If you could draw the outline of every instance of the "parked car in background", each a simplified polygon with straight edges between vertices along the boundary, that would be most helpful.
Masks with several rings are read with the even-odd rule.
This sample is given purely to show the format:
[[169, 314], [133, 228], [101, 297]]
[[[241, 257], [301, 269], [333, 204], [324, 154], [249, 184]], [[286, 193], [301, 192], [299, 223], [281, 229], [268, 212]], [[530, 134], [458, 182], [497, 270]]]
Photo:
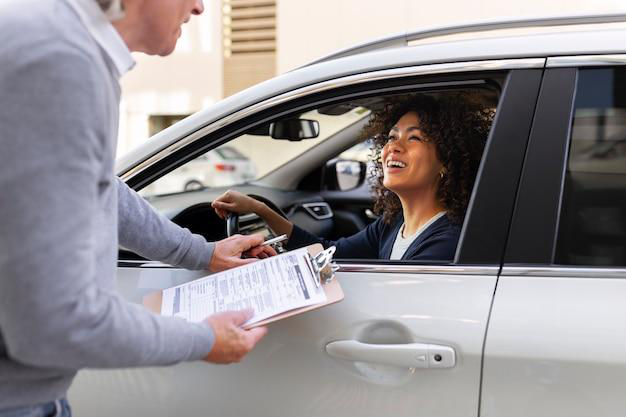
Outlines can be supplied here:
[[[302, 416], [523, 417], [532, 416], [595, 417], [623, 415], [626, 405], [623, 387], [626, 376], [626, 177], [623, 140], [626, 129], [626, 37], [626, 15], [598, 15], [479, 23], [408, 33], [345, 50], [234, 95], [156, 135], [142, 147], [118, 160], [117, 174], [175, 222], [212, 240], [226, 237], [225, 225], [209, 204], [227, 188], [201, 178], [203, 188], [187, 191], [183, 180], [177, 193], [162, 193], [153, 186], [190, 165], [188, 172], [204, 170], [202, 155], [231, 146], [257, 166], [254, 178], [227, 185], [271, 203], [294, 223], [318, 235], [334, 239], [361, 230], [372, 220], [372, 201], [361, 156], [338, 157], [367, 139], [360, 134], [372, 115], [392, 96], [470, 94], [483, 109], [495, 113], [453, 263], [341, 259], [336, 277], [346, 294], [343, 302], [272, 324], [266, 337], [241, 364], [225, 367], [186, 362], [169, 368], [80, 372], [68, 395], [77, 415], [194, 416]], [[119, 288], [127, 298], [139, 303], [145, 294], [194, 279], [204, 274], [150, 262], [121, 249], [118, 273]], [[243, 214], [231, 232], [274, 234], [261, 218]], [[442, 348], [453, 353], [443, 361], [433, 353]], [[560, 28], [543, 32], [541, 26]]]
[[202, 189], [206, 187], [229, 186], [244, 183], [255, 178], [256, 174], [256, 168], [253, 162], [238, 150], [229, 146], [220, 146], [190, 161], [181, 167], [176, 169], [160, 180], [155, 182], [146, 188], [146, 192], [157, 194], [162, 194]]

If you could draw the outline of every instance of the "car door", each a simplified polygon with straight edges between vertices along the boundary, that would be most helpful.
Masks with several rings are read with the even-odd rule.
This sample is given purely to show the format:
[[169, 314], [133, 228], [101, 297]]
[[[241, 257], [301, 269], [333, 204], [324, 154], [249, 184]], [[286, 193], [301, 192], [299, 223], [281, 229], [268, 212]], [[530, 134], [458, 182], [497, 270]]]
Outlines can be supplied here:
[[481, 416], [623, 416], [626, 402], [622, 387], [626, 374], [626, 303], [626, 150], [623, 145], [626, 129], [626, 55], [614, 55], [609, 57], [560, 57], [549, 60], [538, 104], [503, 269], [496, 293], [486, 341], [481, 410]]
[[[469, 416], [478, 415], [483, 343], [492, 301], [541, 77], [543, 60], [454, 64], [451, 72], [442, 75], [439, 66], [432, 69], [448, 80], [491, 77], [487, 70], [498, 69], [504, 77], [503, 89], [454, 263], [428, 265], [404, 262], [340, 260], [337, 276], [346, 298], [337, 304], [272, 324], [266, 337], [239, 365], [217, 366], [200, 363], [183, 363], [169, 368], [81, 372], [69, 394], [76, 413], [93, 416], [130, 415], [308, 416]], [[131, 300], [137, 302], [147, 293], [184, 282], [203, 274], [157, 265], [148, 266], [139, 261], [119, 264], [118, 280], [121, 291]], [[418, 70], [402, 69], [412, 84], [416, 74], [428, 74], [428, 65]], [[372, 80], [382, 75], [371, 72]], [[332, 80], [338, 86], [342, 80]]]

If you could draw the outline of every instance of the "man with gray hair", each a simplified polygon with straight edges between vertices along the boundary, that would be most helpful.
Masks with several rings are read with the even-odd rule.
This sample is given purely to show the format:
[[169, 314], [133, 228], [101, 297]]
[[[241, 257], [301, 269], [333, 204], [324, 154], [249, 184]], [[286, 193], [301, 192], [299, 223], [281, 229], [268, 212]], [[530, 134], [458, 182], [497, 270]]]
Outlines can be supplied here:
[[0, 394], [0, 416], [71, 415], [65, 395], [78, 369], [168, 365], [182, 361], [201, 360], [217, 363], [238, 362], [266, 334], [264, 327], [247, 331], [240, 328], [252, 312], [233, 312], [212, 316], [202, 323], [187, 323], [177, 318], [156, 316], [139, 305], [126, 302], [114, 290], [118, 243], [145, 257], [192, 269], [224, 270], [253, 260], [241, 259], [242, 252], [262, 244], [261, 236], [234, 237], [212, 244], [156, 213], [149, 204], [115, 176], [113, 170], [117, 134], [120, 92], [119, 78], [134, 65], [130, 50], [165, 56], [174, 50], [183, 23], [203, 12], [203, 0], [4, 0], [0, 2], [0, 135]]

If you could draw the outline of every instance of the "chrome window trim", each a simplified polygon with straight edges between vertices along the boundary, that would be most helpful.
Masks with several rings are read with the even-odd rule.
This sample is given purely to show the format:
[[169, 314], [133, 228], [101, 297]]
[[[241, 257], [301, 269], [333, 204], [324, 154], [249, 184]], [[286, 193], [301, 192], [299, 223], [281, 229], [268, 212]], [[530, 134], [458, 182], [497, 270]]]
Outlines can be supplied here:
[[369, 82], [393, 78], [400, 78], [414, 76], [492, 70], [502, 70], [536, 68], [543, 68], [546, 63], [546, 58], [521, 58], [519, 59], [502, 59], [458, 62], [439, 64], [430, 64], [368, 72], [325, 81], [293, 90], [268, 99], [238, 111], [198, 130], [170, 145], [138, 164], [121, 175], [122, 180], [127, 181], [133, 178], [154, 164], [201, 138], [225, 126], [258, 112], [301, 97], [334, 89]]
[[605, 55], [587, 55], [565, 56], [550, 57], [547, 59], [546, 66], [548, 68], [573, 67], [598, 66], [603, 66], [626, 65], [626, 54], [609, 54]]
[[[359, 263], [345, 262], [338, 260], [339, 272], [379, 273], [392, 274], [429, 274], [452, 275], [476, 275], [497, 276], [500, 268], [496, 266], [479, 266], [445, 265], [422, 265], [382, 264], [363, 264]], [[182, 269], [156, 261], [136, 260], [118, 260], [118, 267], [137, 268], [149, 268]]]
[[535, 267], [513, 266], [503, 266], [501, 274], [503, 276], [534, 277], [578, 278], [626, 278], [626, 268], [601, 268], [579, 267], [553, 266]]
[[117, 263], [117, 268], [138, 268], [143, 267], [148, 268], [152, 268], [156, 267], [161, 268], [175, 268], [177, 267], [157, 261], [141, 260], [131, 259], [127, 260], [118, 258]]
[[430, 274], [453, 275], [478, 275], [497, 276], [500, 268], [496, 266], [479, 266], [447, 265], [421, 265], [383, 264], [365, 264], [345, 262], [339, 260], [337, 263], [339, 267], [339, 272], [387, 273], [392, 274]]

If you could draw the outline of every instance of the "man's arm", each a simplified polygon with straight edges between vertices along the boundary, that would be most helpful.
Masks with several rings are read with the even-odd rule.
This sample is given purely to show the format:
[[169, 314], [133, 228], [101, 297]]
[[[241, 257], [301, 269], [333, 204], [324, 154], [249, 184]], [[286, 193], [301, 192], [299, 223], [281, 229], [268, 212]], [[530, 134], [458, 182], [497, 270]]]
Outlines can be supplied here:
[[154, 210], [150, 204], [122, 181], [116, 177], [116, 185], [118, 193], [118, 227], [120, 244], [126, 248], [146, 258], [193, 270], [208, 269], [215, 247], [215, 243], [208, 243], [202, 236], [193, 234], [187, 229], [182, 228]]
[[208, 243], [203, 237], [177, 225], [161, 214], [157, 213], [150, 204], [122, 181], [116, 177], [116, 184], [118, 192], [119, 239], [121, 245], [147, 258], [190, 269], [206, 269], [216, 272], [252, 262], [256, 259], [241, 259], [242, 253], [256, 247], [255, 256], [263, 257], [276, 255], [274, 249], [268, 246], [257, 248], [263, 241], [261, 235], [235, 236], [213, 243]]

